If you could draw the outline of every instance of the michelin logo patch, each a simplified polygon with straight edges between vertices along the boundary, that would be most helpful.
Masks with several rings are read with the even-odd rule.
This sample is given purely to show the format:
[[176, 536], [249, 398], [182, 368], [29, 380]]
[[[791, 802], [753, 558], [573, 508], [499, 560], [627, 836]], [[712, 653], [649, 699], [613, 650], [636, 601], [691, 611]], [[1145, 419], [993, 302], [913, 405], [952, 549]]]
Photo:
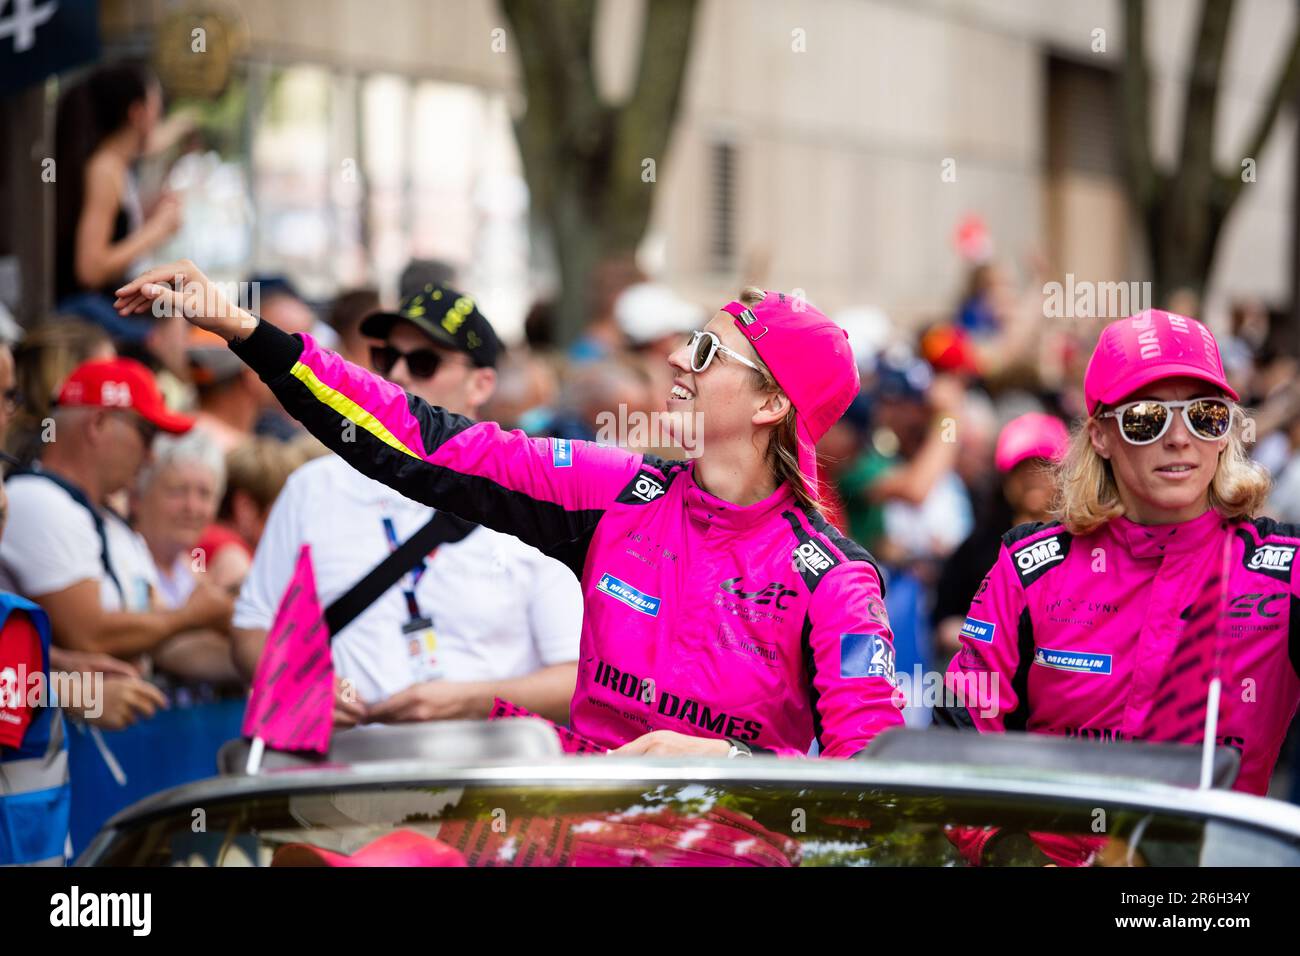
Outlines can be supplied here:
[[563, 439], [551, 438], [552, 450], [553, 467], [569, 467], [573, 464], [572, 449], [572, 442], [568, 439]]
[[846, 633], [841, 635], [841, 655], [840, 674], [841, 678], [885, 677], [891, 685], [896, 686], [894, 648], [882, 635], [867, 633]]
[[961, 636], [986, 643], [992, 643], [995, 631], [995, 624], [968, 617], [964, 622], [961, 628]]
[[1112, 671], [1112, 655], [1056, 650], [1045, 648], [1037, 648], [1035, 652], [1034, 664], [1050, 668], [1079, 673], [1109, 675]]
[[613, 576], [605, 572], [601, 577], [597, 586], [598, 590], [647, 615], [657, 617], [661, 604], [661, 598], [644, 593]]

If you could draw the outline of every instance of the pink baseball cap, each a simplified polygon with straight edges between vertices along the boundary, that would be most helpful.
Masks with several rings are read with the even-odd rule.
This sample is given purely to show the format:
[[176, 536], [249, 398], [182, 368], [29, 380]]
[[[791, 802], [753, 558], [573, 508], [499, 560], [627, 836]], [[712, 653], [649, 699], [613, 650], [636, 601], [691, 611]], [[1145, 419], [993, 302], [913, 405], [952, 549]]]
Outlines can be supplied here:
[[997, 468], [1003, 472], [1009, 472], [1022, 461], [1033, 458], [1041, 458], [1057, 462], [1064, 456], [1068, 443], [1068, 431], [1060, 419], [1044, 413], [1028, 413], [1017, 417], [1006, 424], [1001, 431], [996, 444], [995, 461]]
[[796, 408], [796, 430], [799, 443], [799, 466], [807, 489], [815, 498], [819, 497], [815, 444], [845, 412], [860, 391], [860, 378], [848, 340], [848, 333], [805, 300], [777, 292], [767, 292], [761, 302], [749, 307], [733, 301], [722, 308], [735, 318], [735, 326], [744, 334]]
[[1192, 377], [1211, 384], [1235, 401], [1240, 398], [1227, 382], [1217, 343], [1210, 331], [1194, 318], [1151, 309], [1111, 323], [1104, 328], [1085, 372], [1084, 391], [1088, 413], [1093, 415], [1103, 405], [1115, 403], [1154, 381], [1174, 377]]
[[407, 829], [400, 829], [382, 836], [349, 855], [306, 844], [287, 844], [277, 850], [272, 859], [272, 867], [467, 867], [466, 858], [455, 848], [435, 838], [423, 835]]

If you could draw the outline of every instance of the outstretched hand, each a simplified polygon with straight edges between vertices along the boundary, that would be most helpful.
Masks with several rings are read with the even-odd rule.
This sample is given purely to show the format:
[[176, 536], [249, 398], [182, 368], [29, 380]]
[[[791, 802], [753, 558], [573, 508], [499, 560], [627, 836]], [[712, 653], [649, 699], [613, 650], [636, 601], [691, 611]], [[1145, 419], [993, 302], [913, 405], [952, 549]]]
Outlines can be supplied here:
[[259, 320], [229, 299], [218, 283], [212, 282], [191, 260], [183, 259], [144, 272], [117, 290], [114, 307], [123, 317], [148, 311], [159, 317], [180, 314], [191, 324], [219, 335], [228, 341], [249, 336]]

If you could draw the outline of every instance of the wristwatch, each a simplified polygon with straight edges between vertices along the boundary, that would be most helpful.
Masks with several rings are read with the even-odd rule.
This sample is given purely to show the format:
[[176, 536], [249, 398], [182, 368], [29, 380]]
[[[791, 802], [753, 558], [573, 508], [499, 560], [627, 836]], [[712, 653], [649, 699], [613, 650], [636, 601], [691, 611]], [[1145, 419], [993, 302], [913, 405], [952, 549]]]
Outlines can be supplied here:
[[743, 742], [733, 738], [726, 738], [730, 746], [727, 756], [730, 760], [739, 757], [753, 757], [752, 751], [748, 745]]

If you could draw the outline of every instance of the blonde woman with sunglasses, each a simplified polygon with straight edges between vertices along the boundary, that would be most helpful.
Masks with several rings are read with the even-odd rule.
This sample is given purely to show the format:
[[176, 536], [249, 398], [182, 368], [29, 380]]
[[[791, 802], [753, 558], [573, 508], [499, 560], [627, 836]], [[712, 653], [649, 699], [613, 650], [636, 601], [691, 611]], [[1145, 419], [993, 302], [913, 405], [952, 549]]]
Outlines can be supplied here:
[[[949, 686], [972, 691], [943, 713], [951, 723], [985, 732], [1017, 730], [1104, 740], [1144, 739], [1198, 744], [1204, 737], [1211, 676], [1219, 674], [1222, 691], [1217, 717], [1217, 740], [1240, 751], [1241, 765], [1234, 789], [1263, 795], [1300, 696], [1300, 606], [1294, 567], [1300, 528], [1255, 516], [1268, 495], [1268, 477], [1244, 453], [1239, 398], [1227, 382], [1215, 338], [1199, 321], [1171, 313], [1149, 310], [1105, 327], [1083, 381], [1088, 417], [1075, 431], [1060, 471], [1061, 494], [1051, 522], [1017, 526], [1005, 535], [999, 557], [981, 585], [962, 628], [961, 649], [949, 668]], [[987, 833], [969, 834], [967, 857], [978, 857]]]

